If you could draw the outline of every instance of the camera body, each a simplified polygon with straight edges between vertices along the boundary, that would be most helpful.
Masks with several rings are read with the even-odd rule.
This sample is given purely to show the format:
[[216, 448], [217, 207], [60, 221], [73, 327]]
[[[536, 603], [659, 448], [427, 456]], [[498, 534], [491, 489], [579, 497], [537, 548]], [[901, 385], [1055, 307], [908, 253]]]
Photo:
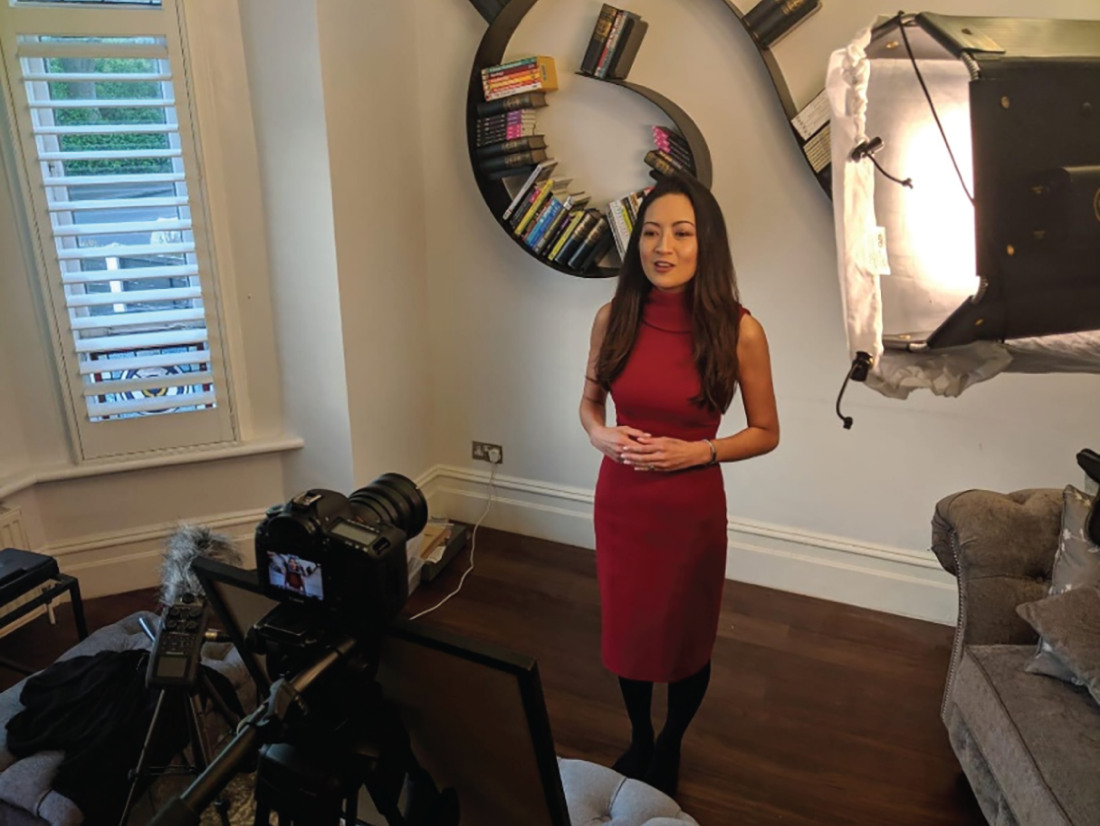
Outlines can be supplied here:
[[276, 601], [300, 604], [315, 615], [327, 615], [339, 628], [362, 633], [378, 628], [398, 614], [408, 598], [406, 541], [422, 531], [427, 518], [426, 504], [415, 484], [399, 474], [386, 474], [348, 497], [332, 490], [312, 489], [299, 494], [287, 502], [270, 508], [256, 530], [255, 540], [258, 574], [265, 594]]

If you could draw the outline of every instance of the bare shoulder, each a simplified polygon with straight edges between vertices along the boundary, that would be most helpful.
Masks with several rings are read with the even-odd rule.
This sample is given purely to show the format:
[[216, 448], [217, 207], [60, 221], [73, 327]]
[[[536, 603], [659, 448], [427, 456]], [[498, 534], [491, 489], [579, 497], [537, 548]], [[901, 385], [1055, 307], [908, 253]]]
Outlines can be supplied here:
[[611, 314], [612, 303], [608, 302], [598, 309], [595, 319], [595, 326], [606, 330]]
[[767, 347], [767, 341], [763, 325], [752, 315], [747, 314], [742, 317], [739, 327], [739, 345], [746, 345], [753, 348], [758, 347]]
[[601, 341], [606, 333], [609, 323], [612, 303], [608, 302], [601, 307], [597, 312], [593, 325], [592, 332], [592, 337], [593, 341]]

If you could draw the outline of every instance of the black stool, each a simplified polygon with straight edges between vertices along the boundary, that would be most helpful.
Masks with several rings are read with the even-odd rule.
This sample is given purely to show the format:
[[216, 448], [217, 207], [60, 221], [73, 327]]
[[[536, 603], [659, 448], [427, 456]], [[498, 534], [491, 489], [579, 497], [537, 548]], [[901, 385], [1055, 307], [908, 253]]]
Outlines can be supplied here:
[[[0, 629], [13, 623], [39, 607], [48, 605], [64, 593], [70, 594], [75, 624], [80, 640], [85, 639], [88, 635], [78, 580], [74, 577], [60, 573], [57, 560], [49, 556], [12, 548], [5, 548], [0, 553], [0, 606], [4, 606], [48, 582], [53, 583], [40, 594], [0, 618]], [[0, 665], [24, 674], [32, 674], [32, 670], [0, 657]]]

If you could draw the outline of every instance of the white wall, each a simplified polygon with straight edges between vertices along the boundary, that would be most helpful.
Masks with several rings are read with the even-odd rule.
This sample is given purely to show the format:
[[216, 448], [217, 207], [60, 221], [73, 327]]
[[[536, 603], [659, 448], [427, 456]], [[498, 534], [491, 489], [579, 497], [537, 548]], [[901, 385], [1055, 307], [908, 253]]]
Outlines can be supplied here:
[[[241, 5], [246, 57], [256, 123], [287, 426], [305, 438], [308, 448], [287, 460], [290, 493], [313, 485], [347, 492], [390, 470], [417, 478], [431, 466], [431, 421], [430, 364], [427, 337], [417, 333], [427, 312], [426, 254], [422, 243], [425, 192], [421, 175], [414, 17], [411, 6], [397, 3], [378, 8], [350, 0], [244, 0]], [[409, 64], [403, 72], [391, 71], [402, 62]]]
[[344, 490], [354, 482], [336, 256], [330, 165], [315, 4], [298, 0], [244, 0], [240, 7], [249, 85], [251, 93], [267, 225], [268, 252], [285, 416], [288, 428], [305, 439], [309, 448], [287, 458], [288, 485], [297, 490], [317, 486]]
[[427, 324], [425, 189], [422, 177], [416, 32], [412, 3], [363, 3], [359, 0], [320, 0], [317, 15], [331, 179], [346, 380], [356, 484], [364, 484], [383, 472], [396, 471], [414, 478], [429, 468], [431, 461], [432, 402]]
[[[951, 401], [924, 395], [902, 403], [881, 398], [859, 385], [850, 389], [844, 408], [857, 422], [845, 433], [832, 408], [848, 366], [838, 288], [831, 208], [792, 139], [762, 61], [734, 18], [719, 0], [634, 0], [630, 6], [651, 24], [630, 78], [672, 98], [692, 116], [707, 138], [714, 161], [714, 191], [724, 208], [744, 302], [762, 322], [770, 338], [783, 438], [775, 454], [725, 469], [730, 515], [755, 530], [783, 529], [823, 546], [855, 545], [874, 553], [926, 549], [933, 506], [940, 497], [961, 488], [984, 487], [1000, 490], [1081, 482], [1073, 457], [1081, 447], [1100, 441], [1094, 412], [1100, 402], [1100, 384], [1094, 376], [1002, 376]], [[451, 0], [422, 0], [417, 4], [427, 216], [439, 462], [468, 469], [471, 438], [504, 444], [504, 474], [582, 496], [594, 486], [599, 462], [576, 418], [589, 330], [596, 308], [611, 296], [614, 284], [568, 278], [535, 262], [502, 235], [480, 199], [465, 155], [463, 109], [469, 68], [486, 25], [470, 4]], [[641, 158], [658, 111], [634, 95], [575, 75], [600, 5], [598, 0], [541, 0], [520, 26], [507, 55], [553, 54], [562, 86], [537, 117], [562, 171], [600, 202], [649, 182]], [[777, 46], [777, 56], [800, 106], [821, 90], [828, 56], [879, 14], [897, 11], [868, 0], [831, 3]], [[920, 10], [995, 15], [1036, 13], [1031, 3], [1008, 0], [938, 1]], [[1100, 6], [1088, 0], [1054, 0], [1043, 5], [1044, 15], [1098, 18]], [[809, 564], [776, 582], [806, 591], [824, 569]], [[744, 417], [736, 408], [723, 423], [724, 434], [740, 428]], [[938, 581], [942, 606], [954, 601], [942, 579]], [[929, 578], [923, 554], [912, 572]], [[834, 573], [848, 563], [829, 561]]]

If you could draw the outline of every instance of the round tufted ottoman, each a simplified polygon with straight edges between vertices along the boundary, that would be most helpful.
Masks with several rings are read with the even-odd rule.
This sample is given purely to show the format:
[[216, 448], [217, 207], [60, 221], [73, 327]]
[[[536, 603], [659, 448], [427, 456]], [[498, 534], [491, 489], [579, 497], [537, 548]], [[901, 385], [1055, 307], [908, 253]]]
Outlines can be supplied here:
[[644, 783], [627, 778], [611, 769], [581, 760], [559, 758], [558, 763], [572, 826], [681, 826], [688, 823], [698, 826], [698, 822], [682, 811], [673, 799]]

